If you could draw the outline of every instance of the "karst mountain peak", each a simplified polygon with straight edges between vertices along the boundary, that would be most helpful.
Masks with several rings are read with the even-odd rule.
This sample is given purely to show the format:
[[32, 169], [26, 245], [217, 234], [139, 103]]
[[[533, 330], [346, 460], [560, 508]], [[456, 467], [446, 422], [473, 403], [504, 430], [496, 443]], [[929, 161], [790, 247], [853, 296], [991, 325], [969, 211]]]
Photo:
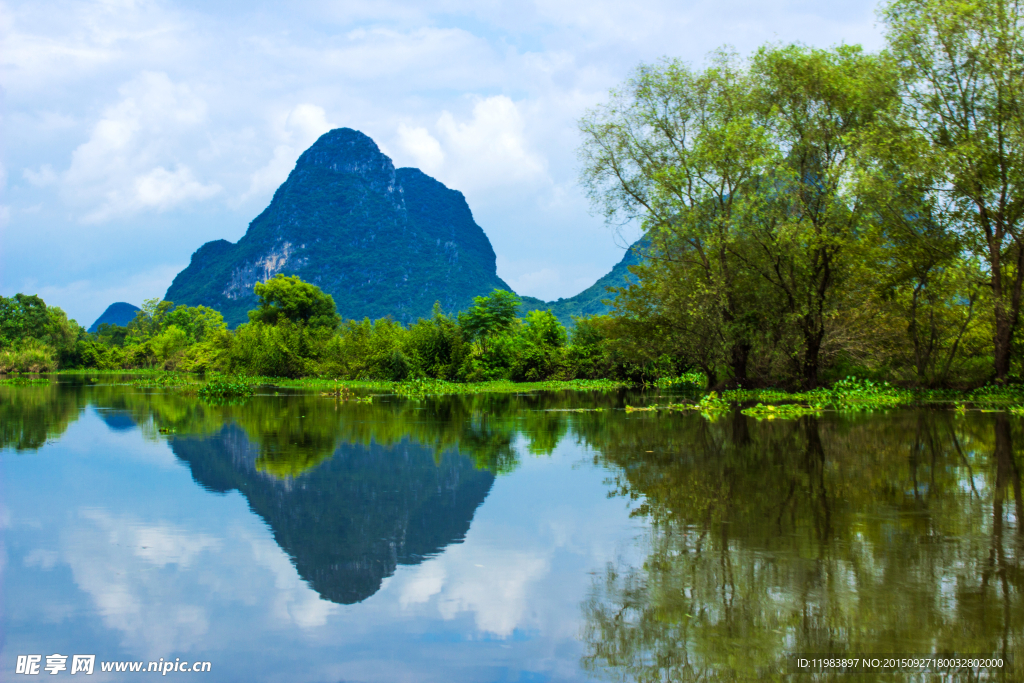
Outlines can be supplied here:
[[[467, 309], [475, 298], [497, 289], [512, 290], [497, 274], [495, 253], [483, 229], [476, 223], [464, 195], [414, 168], [397, 168], [368, 135], [346, 127], [326, 132], [300, 156], [287, 179], [276, 191], [268, 207], [255, 218], [237, 244], [220, 239], [206, 243], [195, 252], [188, 267], [176, 276], [164, 298], [177, 304], [204, 305], [222, 312], [230, 327], [247, 321], [247, 312], [257, 306], [253, 286], [280, 273], [298, 276], [331, 294], [343, 319], [390, 318], [407, 323], [429, 316], [436, 301], [447, 314]], [[548, 304], [525, 296], [523, 310], [550, 308], [565, 322], [571, 324], [570, 315], [605, 312], [606, 284], [619, 284], [636, 258], [632, 249], [609, 275], [576, 297]]]

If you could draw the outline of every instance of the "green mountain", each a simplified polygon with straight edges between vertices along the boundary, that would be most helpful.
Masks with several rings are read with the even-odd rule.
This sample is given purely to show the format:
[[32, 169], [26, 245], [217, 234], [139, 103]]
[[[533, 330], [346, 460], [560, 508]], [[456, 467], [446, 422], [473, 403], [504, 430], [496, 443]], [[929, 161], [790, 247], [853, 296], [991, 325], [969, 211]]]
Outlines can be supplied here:
[[[176, 276], [164, 298], [179, 304], [208, 306], [220, 311], [232, 328], [247, 320], [247, 312], [257, 306], [252, 286], [277, 274], [296, 275], [331, 294], [343, 319], [392, 317], [406, 323], [428, 316], [436, 300], [448, 314], [468, 309], [474, 297], [510, 287], [497, 276], [495, 252], [483, 230], [476, 224], [464, 196], [414, 168], [396, 168], [367, 135], [344, 127], [326, 133], [302, 154], [287, 180], [278, 188], [269, 206], [251, 223], [245, 235], [235, 244], [222, 239], [206, 243], [193, 254], [190, 265]], [[551, 309], [564, 324], [572, 326], [572, 316], [586, 316], [610, 312], [608, 286], [620, 287], [637, 279], [627, 269], [640, 262], [646, 241], [634, 243], [608, 274], [576, 296], [551, 302], [523, 296], [522, 314], [535, 309]]]
[[612, 310], [613, 306], [603, 301], [613, 301], [616, 295], [608, 291], [608, 287], [621, 287], [637, 282], [637, 277], [628, 271], [628, 267], [641, 263], [648, 241], [642, 238], [629, 247], [622, 259], [613, 267], [611, 271], [602, 277], [593, 285], [575, 296], [548, 303], [533, 297], [521, 297], [523, 303], [522, 312], [550, 309], [565, 326], [572, 326], [572, 316], [578, 317], [605, 314]]
[[435, 300], [449, 313], [470, 307], [473, 297], [509, 287], [497, 276], [495, 254], [485, 234], [475, 222], [463, 195], [413, 168], [396, 168], [368, 136], [346, 127], [326, 133], [302, 154], [288, 178], [277, 190], [269, 206], [251, 223], [245, 235], [235, 244], [220, 239], [204, 245], [193, 254], [190, 265], [175, 278], [164, 298], [179, 304], [208, 306], [222, 312], [229, 325], [235, 326], [247, 320], [247, 312], [257, 306], [252, 286], [279, 273], [298, 276], [332, 295], [342, 317], [355, 319], [391, 317], [407, 323], [429, 315]]
[[117, 302], [110, 305], [92, 325], [88, 329], [88, 333], [96, 333], [101, 324], [108, 324], [121, 326], [125, 326], [135, 318], [137, 312], [142, 309], [129, 303], [123, 302]]

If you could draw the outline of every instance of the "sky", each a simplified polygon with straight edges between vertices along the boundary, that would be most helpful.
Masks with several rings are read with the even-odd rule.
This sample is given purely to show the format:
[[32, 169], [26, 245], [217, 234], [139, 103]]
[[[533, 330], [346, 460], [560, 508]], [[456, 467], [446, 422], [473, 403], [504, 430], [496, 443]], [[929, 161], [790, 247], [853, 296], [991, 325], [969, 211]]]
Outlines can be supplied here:
[[87, 327], [111, 302], [159, 298], [201, 244], [218, 238], [237, 242], [309, 145], [330, 128], [350, 127], [368, 134], [398, 167], [415, 166], [462, 193], [496, 251], [498, 274], [518, 293], [548, 300], [576, 295], [608, 271], [638, 235], [636, 226], [611, 227], [595, 212], [578, 183], [578, 120], [627, 80], [638, 65], [669, 57], [700, 65], [710, 51], [726, 45], [745, 55], [767, 42], [798, 43], [820, 47], [853, 42], [874, 50], [883, 44], [874, 0], [839, 2], [727, 0], [563, 0], [556, 2], [473, 0], [292, 0], [288, 3], [259, 0], [0, 0], [0, 295], [37, 294]]

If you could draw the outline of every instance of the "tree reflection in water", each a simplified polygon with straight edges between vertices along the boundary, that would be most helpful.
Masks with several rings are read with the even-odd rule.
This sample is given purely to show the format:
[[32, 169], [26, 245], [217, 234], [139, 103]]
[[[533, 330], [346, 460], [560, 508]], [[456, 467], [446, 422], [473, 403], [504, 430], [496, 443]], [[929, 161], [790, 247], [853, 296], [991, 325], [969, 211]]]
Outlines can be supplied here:
[[[602, 426], [591, 442], [601, 462], [613, 468], [615, 493], [636, 501], [634, 513], [652, 519], [647, 558], [641, 566], [608, 566], [584, 606], [585, 669], [617, 679], [643, 681], [788, 680], [790, 653], [989, 653], [1009, 658], [1023, 654], [1022, 554], [1020, 446], [1024, 437], [1020, 422], [1003, 414], [954, 417], [951, 413], [921, 410], [879, 415], [757, 423], [738, 414], [716, 424], [643, 416], [646, 426]], [[841, 680], [927, 680], [907, 675], [846, 675]]]
[[[331, 599], [348, 603], [374, 591], [399, 561], [413, 562], [463, 535], [494, 474], [509, 473], [526, 454], [546, 455], [567, 439], [587, 448], [597, 465], [608, 468], [612, 493], [632, 501], [633, 514], [650, 521], [643, 563], [610, 565], [594, 584], [583, 608], [584, 667], [599, 677], [638, 681], [787, 680], [790, 653], [970, 653], [1000, 655], [1024, 667], [1024, 607], [1021, 564], [1024, 542], [1021, 479], [1024, 421], [1002, 414], [915, 410], [757, 422], [736, 412], [712, 422], [698, 415], [624, 412], [616, 409], [639, 400], [626, 394], [475, 395], [408, 399], [380, 396], [372, 403], [351, 403], [302, 392], [257, 396], [242, 405], [211, 406], [178, 393], [82, 383], [0, 388], [1, 446], [26, 454], [65, 431], [86, 407], [137, 425], [149, 439], [165, 439], [211, 490], [244, 487], [308, 579]], [[472, 481], [444, 524], [427, 491]], [[368, 517], [359, 491], [391, 490], [404, 475], [410, 479], [402, 494]], [[844, 675], [841, 680], [941, 680], [935, 677]], [[381, 448], [411, 453], [415, 463], [404, 469]], [[333, 519], [330, 534], [346, 542], [325, 545], [322, 519]], [[319, 513], [340, 501], [349, 507], [326, 516]], [[349, 494], [331, 482], [355, 482]], [[411, 538], [402, 551], [395, 538]]]

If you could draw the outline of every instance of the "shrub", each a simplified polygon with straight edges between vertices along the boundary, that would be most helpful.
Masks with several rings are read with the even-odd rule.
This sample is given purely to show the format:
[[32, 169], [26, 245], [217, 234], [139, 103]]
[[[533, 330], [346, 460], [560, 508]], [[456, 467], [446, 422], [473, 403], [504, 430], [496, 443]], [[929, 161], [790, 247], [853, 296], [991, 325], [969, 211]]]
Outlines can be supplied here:
[[0, 373], [21, 372], [32, 372], [32, 373], [53, 371], [58, 367], [56, 351], [52, 347], [34, 339], [26, 339], [11, 348], [0, 351]]

